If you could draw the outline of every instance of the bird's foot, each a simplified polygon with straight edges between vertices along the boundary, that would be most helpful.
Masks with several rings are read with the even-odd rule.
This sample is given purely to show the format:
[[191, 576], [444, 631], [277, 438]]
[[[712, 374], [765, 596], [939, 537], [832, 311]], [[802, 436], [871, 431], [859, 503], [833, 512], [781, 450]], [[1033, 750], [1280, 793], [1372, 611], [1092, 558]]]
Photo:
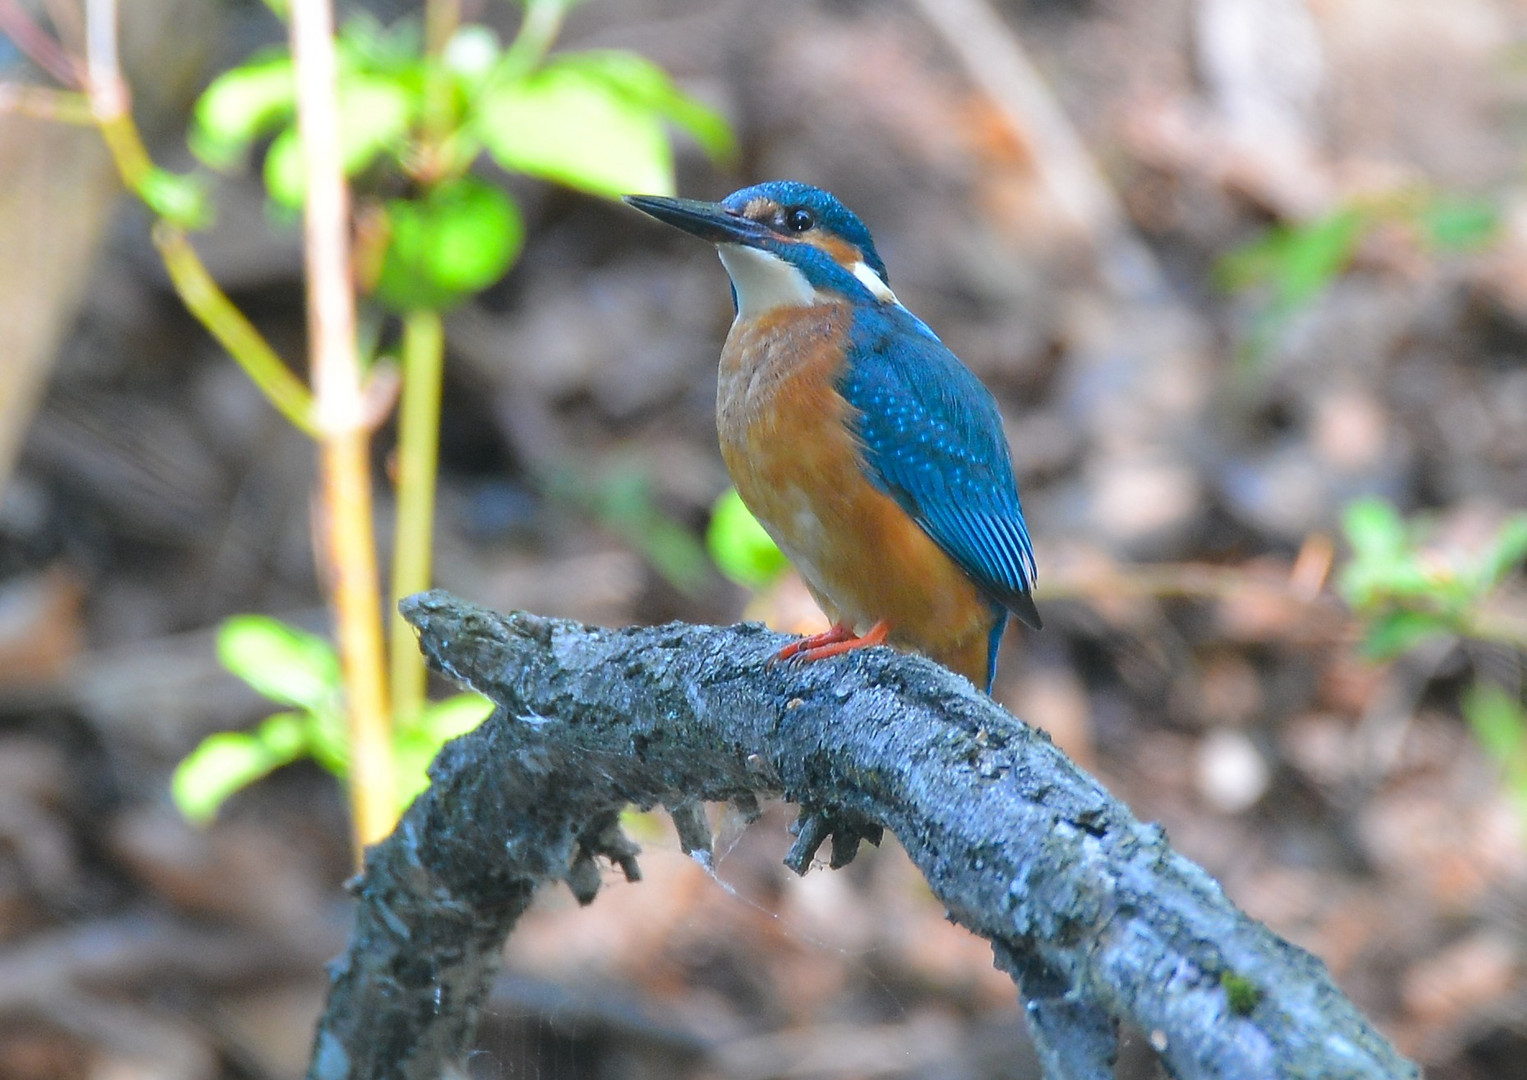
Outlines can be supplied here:
[[831, 626], [827, 631], [802, 637], [781, 649], [773, 659], [776, 663], [796, 658], [811, 659], [806, 655], [814, 650], [852, 640], [856, 636], [851, 627], [841, 623]]
[[863, 635], [856, 635], [850, 626], [838, 624], [821, 633], [804, 637], [786, 646], [778, 652], [774, 658], [775, 662], [792, 660], [803, 663], [813, 662], [857, 649], [884, 644], [889, 632], [889, 626], [884, 620], [876, 623]]

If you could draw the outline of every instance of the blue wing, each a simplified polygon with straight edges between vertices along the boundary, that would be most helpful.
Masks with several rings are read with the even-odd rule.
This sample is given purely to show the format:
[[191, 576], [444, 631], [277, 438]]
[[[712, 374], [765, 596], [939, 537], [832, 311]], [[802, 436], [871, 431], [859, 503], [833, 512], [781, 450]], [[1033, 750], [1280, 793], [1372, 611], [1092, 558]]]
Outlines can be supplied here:
[[984, 592], [1036, 630], [1042, 624], [1030, 595], [1037, 573], [1000, 416], [991, 392], [914, 316], [895, 305], [864, 306], [856, 310], [839, 391], [852, 407], [870, 481], [896, 501]]

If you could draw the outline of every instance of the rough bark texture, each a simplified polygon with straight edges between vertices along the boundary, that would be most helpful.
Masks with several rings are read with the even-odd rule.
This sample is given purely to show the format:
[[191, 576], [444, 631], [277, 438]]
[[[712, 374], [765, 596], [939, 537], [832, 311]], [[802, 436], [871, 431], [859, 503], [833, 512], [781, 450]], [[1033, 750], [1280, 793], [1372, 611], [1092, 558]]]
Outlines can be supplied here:
[[1110, 1078], [1116, 1025], [1128, 1022], [1147, 1034], [1177, 1078], [1374, 1078], [1418, 1075], [1335, 988], [1322, 964], [1238, 912], [1207, 873], [1172, 851], [1159, 827], [1141, 823], [1036, 730], [1021, 723], [961, 679], [924, 660], [877, 649], [807, 666], [767, 664], [786, 639], [755, 625], [721, 628], [681, 625], [608, 631], [521, 613], [497, 614], [432, 591], [402, 603], [433, 666], [495, 700], [499, 709], [479, 730], [449, 745], [431, 769], [435, 784], [410, 809], [392, 836], [369, 851], [349, 953], [335, 965], [330, 999], [317, 1036], [311, 1078], [436, 1077], [465, 1052], [502, 943], [539, 884], [563, 879], [585, 903], [598, 890], [595, 856], [609, 857], [635, 878], [634, 848], [617, 832], [616, 815], [627, 803], [676, 807], [687, 847], [709, 842], [690, 808], [698, 800], [750, 800], [759, 793], [782, 795], [805, 808], [791, 861], [802, 869], [829, 835], [835, 864], [851, 858], [860, 837], [877, 839], [881, 825], [894, 833], [956, 921], [992, 941], [998, 966], [1012, 974], [1022, 993], [1048, 1077]]

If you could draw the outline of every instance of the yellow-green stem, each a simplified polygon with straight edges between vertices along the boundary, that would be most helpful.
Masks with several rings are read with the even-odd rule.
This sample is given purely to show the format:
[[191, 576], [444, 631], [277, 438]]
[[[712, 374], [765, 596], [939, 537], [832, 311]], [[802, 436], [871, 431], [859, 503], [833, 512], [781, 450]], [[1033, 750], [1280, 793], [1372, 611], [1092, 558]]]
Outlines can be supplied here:
[[[461, 131], [446, 139], [442, 148], [442, 156], [460, 158], [460, 168], [465, 169], [476, 152], [478, 144], [462, 134], [471, 130], [470, 118], [479, 103], [492, 99], [494, 88], [511, 83], [527, 75], [544, 60], [559, 34], [569, 5], [567, 0], [525, 0], [520, 26], [486, 84], [480, 88], [473, 103], [468, 105]], [[471, 149], [463, 150], [463, 141], [471, 142]]]
[[396, 812], [378, 570], [375, 546], [367, 419], [356, 339], [355, 305], [351, 284], [349, 241], [349, 197], [341, 163], [333, 16], [328, 0], [293, 0], [290, 11], [292, 50], [296, 68], [298, 126], [304, 163], [305, 253], [315, 406], [321, 437], [321, 479], [326, 560], [345, 684], [351, 751], [351, 799], [359, 859], [365, 846], [390, 832]]
[[[412, 630], [396, 611], [396, 601], [430, 586], [444, 344], [440, 312], [423, 308], [410, 311], [404, 318], [402, 349], [402, 382], [395, 467], [396, 483], [395, 520], [391, 583], [393, 605], [389, 625], [390, 690], [395, 719], [406, 723], [417, 716], [425, 703], [427, 673]], [[466, 162], [452, 162], [449, 150], [453, 125], [453, 82], [441, 59], [460, 22], [460, 0], [426, 0], [424, 49], [433, 62], [428, 65], [425, 104], [419, 136], [424, 152], [420, 158], [432, 164], [420, 174], [426, 190], [463, 168]]]
[[[216, 283], [181, 228], [161, 219], [153, 229], [153, 238], [179, 297], [187, 308], [222, 345], [272, 404], [289, 422], [310, 435], [316, 435], [312, 394]], [[141, 196], [154, 167], [130, 112], [125, 109], [126, 94], [93, 94], [97, 125], [126, 188]]]
[[313, 415], [313, 397], [306, 385], [297, 378], [253, 325], [218, 286], [195, 251], [184, 231], [162, 220], [155, 225], [152, 236], [181, 302], [228, 352], [267, 399], [290, 423], [312, 437], [318, 434]]
[[[544, 59], [560, 32], [568, 6], [565, 0], [526, 0], [521, 24], [515, 36], [511, 41], [493, 77], [495, 83], [510, 82], [530, 72]], [[479, 94], [479, 101], [487, 95]]]
[[396, 464], [396, 517], [391, 581], [394, 606], [390, 624], [390, 653], [392, 700], [395, 715], [405, 722], [417, 715], [425, 700], [426, 671], [412, 628], [396, 613], [396, 600], [430, 587], [444, 345], [442, 321], [439, 312], [420, 308], [405, 317], [402, 353], [402, 384]]
[[78, 92], [53, 90], [48, 88], [6, 82], [0, 84], [0, 114], [10, 113], [31, 118], [93, 127], [97, 121], [87, 95]]
[[360, 427], [326, 436], [321, 443], [321, 499], [324, 509], [325, 559], [344, 677], [350, 736], [350, 795], [358, 861], [366, 844], [379, 840], [391, 830], [396, 818], [396, 790], [393, 774], [390, 716], [386, 694], [377, 565], [372, 513], [373, 507], [368, 434]]
[[454, 136], [455, 118], [455, 80], [444, 64], [443, 54], [460, 23], [460, 0], [426, 0], [424, 23], [424, 47], [430, 62], [424, 67], [426, 80], [421, 121], [418, 132], [421, 168], [416, 171], [416, 178], [427, 188], [450, 176], [456, 175], [469, 164], [470, 157], [462, 158], [456, 151], [459, 138]]
[[504, 67], [507, 73], [516, 76], [533, 68], [545, 57], [559, 33], [569, 5], [565, 0], [529, 0], [525, 5], [525, 14], [518, 32], [510, 44]]
[[461, 15], [460, 0], [427, 0], [425, 8], [425, 38], [424, 43], [426, 54], [435, 57], [440, 57], [458, 28]]
[[136, 194], [140, 194], [153, 169], [153, 165], [130, 112], [125, 109], [126, 97], [119, 95], [122, 107], [120, 112], [114, 101], [110, 106], [103, 103], [110, 99], [103, 95], [92, 96], [98, 127], [125, 185]]

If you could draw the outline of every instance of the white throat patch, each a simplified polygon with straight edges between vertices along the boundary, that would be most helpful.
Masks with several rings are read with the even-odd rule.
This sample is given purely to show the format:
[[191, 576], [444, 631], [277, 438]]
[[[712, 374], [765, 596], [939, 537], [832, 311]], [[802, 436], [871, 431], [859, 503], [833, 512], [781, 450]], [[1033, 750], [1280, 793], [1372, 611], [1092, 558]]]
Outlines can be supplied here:
[[739, 319], [757, 317], [779, 308], [811, 306], [819, 301], [817, 290], [808, 282], [800, 270], [770, 252], [737, 244], [718, 244], [717, 248], [721, 260], [730, 277], [736, 292]]

